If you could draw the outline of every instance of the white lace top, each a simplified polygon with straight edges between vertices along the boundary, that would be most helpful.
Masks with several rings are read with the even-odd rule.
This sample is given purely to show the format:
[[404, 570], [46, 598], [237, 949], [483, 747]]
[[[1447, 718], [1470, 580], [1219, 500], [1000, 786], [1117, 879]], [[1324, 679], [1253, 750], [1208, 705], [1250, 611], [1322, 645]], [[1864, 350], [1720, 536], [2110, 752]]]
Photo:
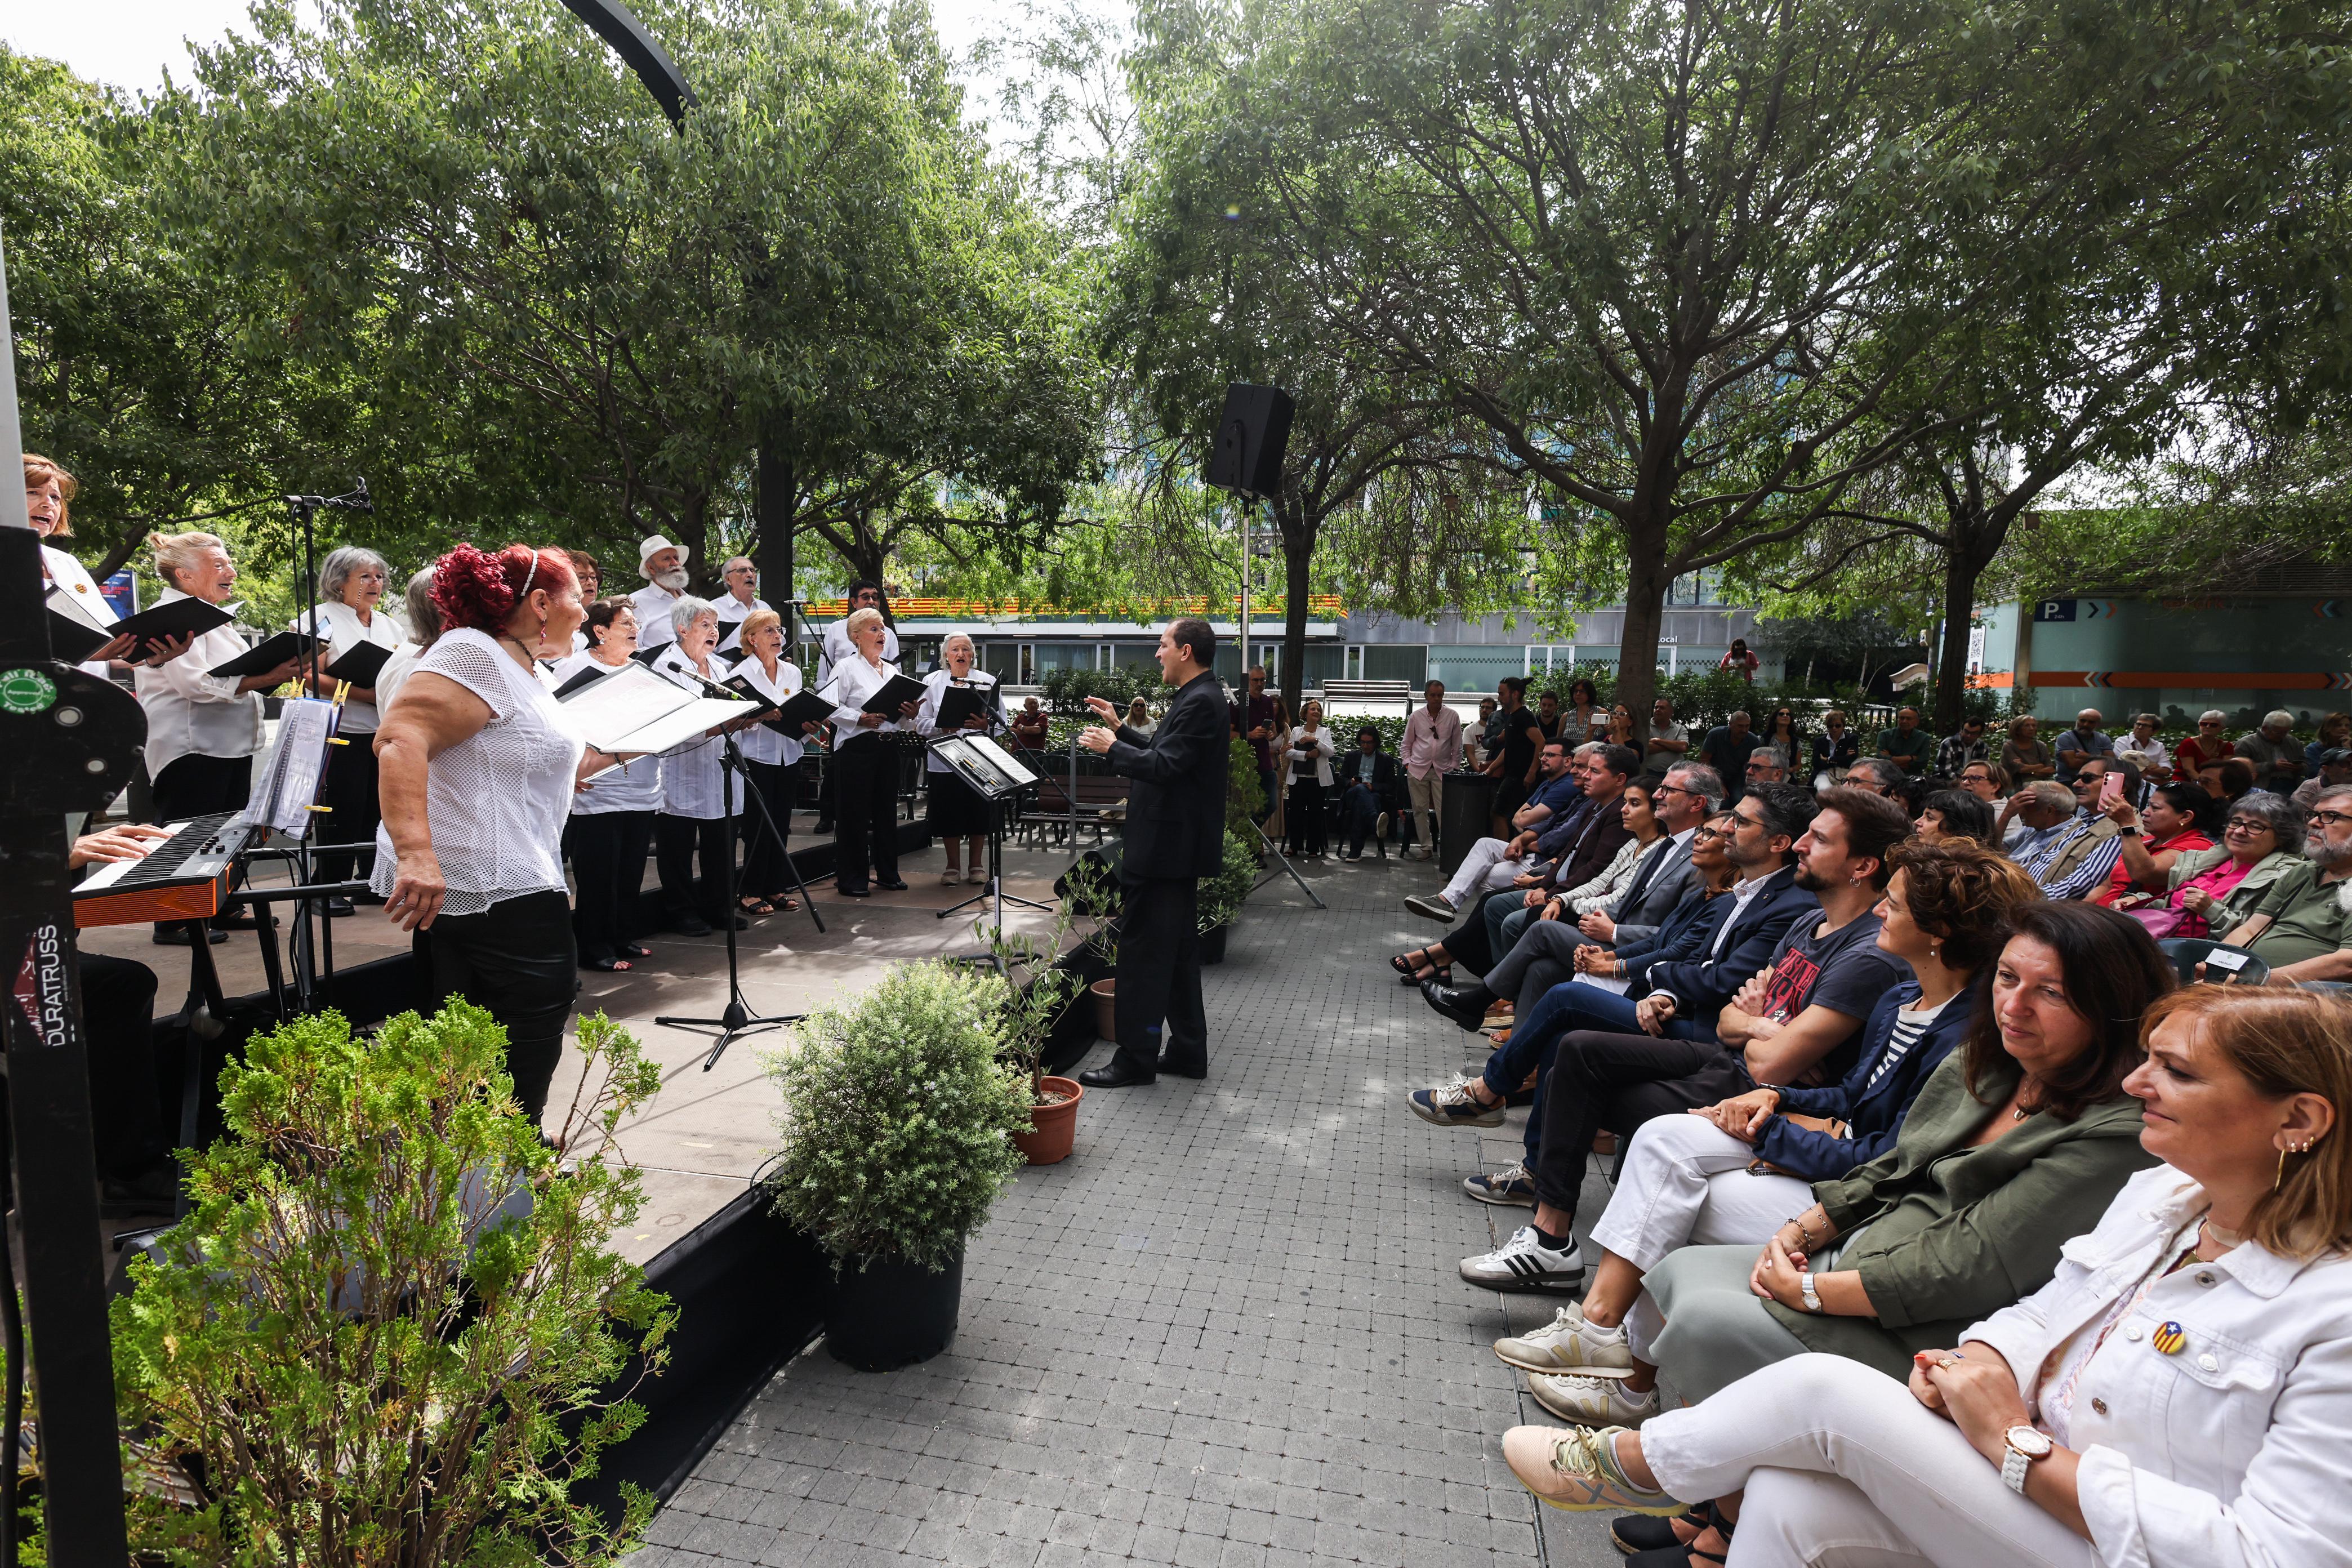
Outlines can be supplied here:
[[[447, 630], [416, 661], [414, 672], [441, 675], [477, 695], [490, 708], [492, 718], [479, 731], [434, 757], [427, 773], [427, 811], [430, 843], [447, 886], [442, 911], [454, 917], [478, 913], [510, 898], [566, 888], [561, 844], [583, 744], [535, 669], [522, 668], [488, 634], [470, 627]], [[372, 887], [379, 896], [391, 893], [397, 862], [389, 831], [380, 826]]]

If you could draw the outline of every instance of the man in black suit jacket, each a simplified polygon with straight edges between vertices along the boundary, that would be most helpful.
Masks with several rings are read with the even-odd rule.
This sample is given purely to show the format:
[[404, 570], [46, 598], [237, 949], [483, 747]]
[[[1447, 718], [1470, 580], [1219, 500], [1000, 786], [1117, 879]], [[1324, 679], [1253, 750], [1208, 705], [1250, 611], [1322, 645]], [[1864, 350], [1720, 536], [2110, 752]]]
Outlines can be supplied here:
[[[1207, 1074], [1207, 1039], [1200, 975], [1197, 881], [1222, 869], [1230, 724], [1223, 692], [1213, 672], [1216, 636], [1205, 621], [1185, 618], [1163, 630], [1157, 653], [1165, 683], [1180, 689], [1158, 727], [1148, 738], [1126, 728], [1090, 727], [1079, 742], [1109, 760], [1115, 773], [1130, 779], [1122, 859], [1116, 1014], [1118, 1047], [1110, 1061], [1078, 1076], [1088, 1088], [1109, 1088], [1150, 1083], [1159, 1070], [1201, 1079]], [[1117, 724], [1118, 710], [1106, 700], [1090, 698], [1087, 704], [1106, 725]], [[1160, 1050], [1163, 1020], [1169, 1029], [1166, 1054]]]

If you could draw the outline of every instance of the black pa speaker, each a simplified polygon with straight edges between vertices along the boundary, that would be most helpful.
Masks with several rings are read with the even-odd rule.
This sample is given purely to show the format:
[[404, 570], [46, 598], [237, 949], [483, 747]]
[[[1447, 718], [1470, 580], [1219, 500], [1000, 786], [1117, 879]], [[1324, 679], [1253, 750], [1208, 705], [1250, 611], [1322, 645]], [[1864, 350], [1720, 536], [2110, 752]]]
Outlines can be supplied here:
[[1278, 489], [1281, 468], [1295, 413], [1295, 402], [1288, 394], [1273, 387], [1232, 383], [1208, 459], [1205, 477], [1207, 484], [1253, 497], [1271, 496]]

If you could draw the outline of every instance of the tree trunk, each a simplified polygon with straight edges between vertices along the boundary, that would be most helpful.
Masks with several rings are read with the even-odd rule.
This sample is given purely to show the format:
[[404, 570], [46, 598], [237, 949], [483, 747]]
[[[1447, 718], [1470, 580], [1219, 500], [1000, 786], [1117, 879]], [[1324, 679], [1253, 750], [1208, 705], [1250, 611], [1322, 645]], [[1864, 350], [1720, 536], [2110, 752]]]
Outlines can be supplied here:
[[1650, 716], [1657, 690], [1656, 658], [1663, 624], [1663, 608], [1670, 578], [1665, 570], [1664, 529], [1662, 525], [1629, 528], [1627, 585], [1614, 699], [1628, 707], [1637, 744], [1648, 738]]
[[1959, 729], [1965, 710], [1968, 673], [1968, 649], [1974, 595], [1981, 569], [1975, 551], [1957, 548], [1947, 552], [1943, 604], [1944, 626], [1933, 706], [1933, 731], [1937, 736], [1950, 735]]
[[708, 546], [708, 496], [698, 489], [688, 493], [677, 511], [679, 538], [674, 542], [686, 549], [691, 590], [697, 596], [714, 599], [722, 588], [717, 563], [710, 560]]
[[1301, 712], [1307, 683], [1305, 666], [1311, 562], [1315, 541], [1316, 526], [1300, 513], [1285, 508], [1279, 514], [1285, 558], [1285, 626], [1282, 658], [1284, 679], [1282, 685], [1293, 714]]
[[793, 520], [796, 510], [793, 467], [785, 457], [782, 432], [774, 426], [762, 427], [756, 460], [755, 524], [751, 552], [761, 581], [762, 597], [778, 609], [788, 651], [795, 636], [793, 537]]

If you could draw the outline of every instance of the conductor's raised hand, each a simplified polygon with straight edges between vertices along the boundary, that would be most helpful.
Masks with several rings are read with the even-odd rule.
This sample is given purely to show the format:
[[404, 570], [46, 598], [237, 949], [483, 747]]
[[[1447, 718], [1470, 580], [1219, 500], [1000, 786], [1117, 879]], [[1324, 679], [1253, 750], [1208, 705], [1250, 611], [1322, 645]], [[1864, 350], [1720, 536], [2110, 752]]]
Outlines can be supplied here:
[[1104, 725], [1116, 727], [1119, 721], [1119, 711], [1114, 704], [1102, 697], [1089, 696], [1085, 700], [1089, 710]]
[[[1087, 749], [1098, 754], [1107, 754], [1118, 738], [1112, 730], [1097, 726], [1090, 726], [1081, 731], [1078, 737], [1079, 742]], [[1108, 710], [1109, 705], [1098, 699], [1089, 699], [1090, 703], [1097, 703]]]

